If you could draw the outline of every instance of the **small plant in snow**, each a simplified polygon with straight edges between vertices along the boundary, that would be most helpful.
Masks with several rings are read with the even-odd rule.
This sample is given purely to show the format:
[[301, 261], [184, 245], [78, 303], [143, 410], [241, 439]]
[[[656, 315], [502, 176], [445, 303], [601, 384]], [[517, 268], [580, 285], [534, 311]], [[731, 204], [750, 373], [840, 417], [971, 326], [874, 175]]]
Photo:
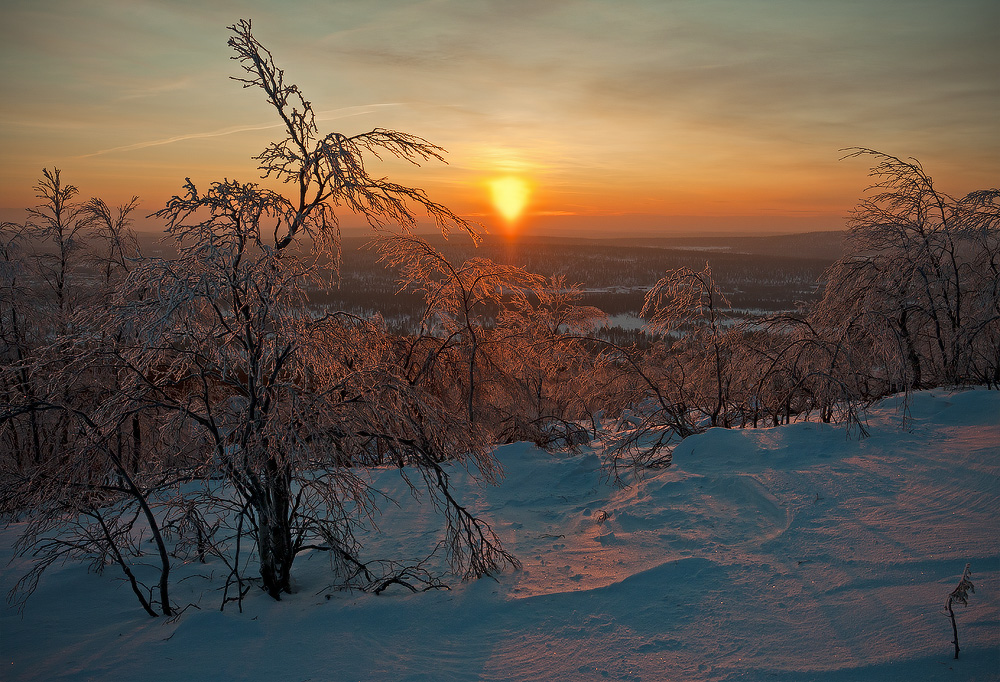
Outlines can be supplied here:
[[946, 604], [946, 609], [950, 618], [953, 630], [955, 651], [955, 659], [959, 659], [959, 653], [960, 649], [958, 641], [957, 626], [953, 609], [953, 603], [960, 603], [966, 607], [968, 604], [968, 591], [975, 592], [974, 586], [970, 579], [971, 573], [970, 564], [966, 564], [963, 574], [958, 585], [949, 595]]

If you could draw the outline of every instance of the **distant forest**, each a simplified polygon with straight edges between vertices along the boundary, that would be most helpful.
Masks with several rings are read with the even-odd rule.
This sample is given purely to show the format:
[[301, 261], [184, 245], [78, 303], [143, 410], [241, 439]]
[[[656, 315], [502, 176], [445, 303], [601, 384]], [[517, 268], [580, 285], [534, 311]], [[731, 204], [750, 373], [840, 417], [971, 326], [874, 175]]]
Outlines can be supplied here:
[[[820, 299], [823, 274], [842, 255], [845, 232], [822, 232], [762, 237], [708, 237], [621, 239], [586, 239], [525, 236], [512, 239], [485, 235], [478, 245], [462, 233], [445, 240], [440, 234], [419, 235], [453, 263], [479, 257], [547, 276], [559, 275], [579, 287], [579, 304], [598, 308], [610, 316], [626, 315], [638, 319], [647, 293], [666, 271], [681, 268], [699, 270], [709, 263], [717, 287], [726, 297], [735, 316], [748, 318], [795, 310]], [[342, 311], [362, 316], [383, 315], [391, 329], [400, 333], [415, 333], [425, 306], [422, 296], [400, 285], [398, 269], [386, 267], [377, 250], [368, 247], [374, 237], [351, 237], [341, 240], [342, 257], [338, 272], [331, 271], [323, 286], [313, 286], [307, 294], [310, 308]], [[142, 252], [163, 254], [174, 249], [159, 235], [139, 234]], [[605, 338], [640, 340], [644, 334], [618, 327], [612, 319], [606, 329], [595, 332]]]
[[[719, 238], [687, 239], [675, 247], [669, 239], [664, 247], [646, 240], [638, 245], [628, 240], [566, 240], [525, 237], [512, 242], [487, 236], [476, 249], [460, 236], [446, 242], [440, 237], [425, 237], [448, 258], [459, 262], [476, 255], [545, 275], [561, 275], [580, 288], [579, 304], [598, 307], [610, 316], [625, 315], [638, 317], [643, 307], [646, 293], [665, 271], [680, 268], [700, 269], [710, 263], [716, 283], [735, 309], [755, 315], [795, 310], [798, 306], [818, 300], [823, 273], [838, 258], [842, 249], [843, 233], [823, 234], [826, 256], [806, 257], [779, 255], [784, 245], [799, 235], [755, 239], [757, 248], [745, 250], [739, 239], [727, 247], [719, 245]], [[411, 329], [423, 306], [418, 296], [400, 290], [394, 273], [377, 261], [377, 254], [363, 248], [366, 239], [345, 239], [340, 288], [330, 291], [316, 291], [310, 301], [363, 314], [378, 311], [399, 325], [400, 330]]]

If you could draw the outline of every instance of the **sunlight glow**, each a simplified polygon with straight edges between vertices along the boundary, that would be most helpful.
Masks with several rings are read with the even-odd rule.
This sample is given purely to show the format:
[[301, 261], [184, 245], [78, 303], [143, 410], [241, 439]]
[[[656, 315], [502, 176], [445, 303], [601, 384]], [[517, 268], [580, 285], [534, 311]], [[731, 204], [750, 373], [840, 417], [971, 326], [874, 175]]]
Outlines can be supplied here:
[[490, 189], [493, 205], [502, 216], [510, 223], [516, 221], [526, 207], [530, 194], [530, 187], [524, 179], [516, 176], [506, 176], [489, 182]]

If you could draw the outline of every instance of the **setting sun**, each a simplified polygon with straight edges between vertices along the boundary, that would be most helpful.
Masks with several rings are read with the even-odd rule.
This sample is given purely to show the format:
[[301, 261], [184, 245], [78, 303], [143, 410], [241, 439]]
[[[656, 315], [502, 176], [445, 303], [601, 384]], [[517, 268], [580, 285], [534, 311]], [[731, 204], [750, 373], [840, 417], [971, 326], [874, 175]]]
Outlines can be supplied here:
[[527, 182], [520, 177], [512, 176], [508, 176], [490, 181], [489, 185], [493, 204], [499, 213], [509, 222], [515, 222], [526, 207], [530, 194], [530, 188]]

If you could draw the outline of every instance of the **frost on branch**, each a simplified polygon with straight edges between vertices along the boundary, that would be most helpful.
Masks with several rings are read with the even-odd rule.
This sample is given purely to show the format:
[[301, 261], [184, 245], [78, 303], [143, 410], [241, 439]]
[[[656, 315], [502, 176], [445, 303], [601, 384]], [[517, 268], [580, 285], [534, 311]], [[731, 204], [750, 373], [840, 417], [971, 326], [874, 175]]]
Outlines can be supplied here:
[[[254, 583], [275, 599], [292, 590], [291, 569], [297, 555], [308, 549], [329, 550], [339, 583], [385, 584], [371, 569], [402, 566], [391, 560], [365, 559], [358, 529], [372, 529], [387, 495], [373, 485], [372, 469], [397, 466], [412, 491], [423, 490], [443, 518], [442, 544], [453, 571], [466, 579], [518, 565], [486, 523], [461, 504], [451, 487], [448, 467], [465, 465], [486, 483], [501, 476], [485, 433], [431, 391], [408, 380], [399, 344], [387, 334], [379, 319], [363, 320], [340, 311], [311, 309], [306, 292], [321, 286], [339, 257], [337, 210], [360, 212], [372, 226], [411, 229], [421, 208], [445, 231], [455, 227], [472, 234], [471, 225], [418, 190], [369, 175], [366, 162], [386, 154], [415, 163], [441, 159], [442, 149], [415, 136], [379, 128], [356, 136], [318, 134], [311, 106], [242, 22], [233, 26], [230, 43], [247, 75], [242, 84], [262, 88], [287, 135], [257, 157], [263, 177], [278, 177], [293, 189], [287, 196], [255, 184], [226, 179], [199, 189], [192, 180], [155, 215], [163, 220], [178, 255], [170, 258], [133, 258], [125, 223], [134, 203], [114, 212], [97, 199], [81, 207], [71, 202], [77, 191], [48, 170], [38, 188], [44, 203], [35, 211], [40, 236], [61, 241], [69, 263], [93, 228], [106, 248], [103, 288], [88, 306], [75, 306], [69, 268], [51, 258], [58, 327], [43, 332], [0, 377], [11, 400], [0, 419], [17, 452], [24, 434], [34, 432], [38, 445], [25, 460], [4, 456], [0, 510], [32, 515], [20, 550], [41, 553], [39, 568], [24, 585], [29, 589], [50, 561], [70, 556], [118, 562], [146, 612], [172, 614], [167, 588], [172, 558], [193, 553], [201, 561], [221, 561], [229, 572], [222, 602], [240, 601]], [[144, 559], [142, 538], [152, 535], [159, 557], [157, 604], [131, 566]], [[4, 231], [12, 268], [17, 238]]]
[[275, 65], [272, 54], [252, 36], [250, 20], [242, 20], [228, 28], [232, 33], [228, 43], [237, 54], [233, 56], [247, 75], [233, 78], [247, 88], [260, 88], [282, 122], [286, 136], [282, 141], [272, 143], [256, 157], [263, 177], [275, 177], [291, 185], [295, 196], [291, 213], [274, 232], [275, 245], [279, 250], [286, 247], [302, 230], [315, 240], [335, 244], [338, 224], [334, 208], [341, 207], [363, 216], [372, 227], [400, 226], [406, 231], [416, 226], [418, 217], [410, 205], [420, 206], [443, 232], [458, 228], [476, 237], [471, 225], [444, 206], [429, 199], [423, 191], [369, 175], [366, 163], [366, 154], [381, 160], [383, 153], [417, 165], [428, 160], [444, 161], [442, 148], [414, 135], [381, 128], [350, 136], [339, 133], [320, 135], [312, 107], [295, 84], [286, 84], [283, 71]]

